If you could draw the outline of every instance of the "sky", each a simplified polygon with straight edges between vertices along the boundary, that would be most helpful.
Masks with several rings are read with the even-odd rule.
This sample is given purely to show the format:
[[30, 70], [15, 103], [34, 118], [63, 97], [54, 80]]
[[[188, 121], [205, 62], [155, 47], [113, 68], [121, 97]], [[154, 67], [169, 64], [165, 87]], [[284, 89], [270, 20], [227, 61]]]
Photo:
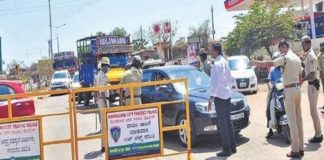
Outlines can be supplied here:
[[[57, 29], [53, 27], [53, 53], [57, 52], [57, 47], [56, 38], [59, 34], [59, 41], [60, 51], [76, 51], [76, 40], [92, 35], [99, 31], [105, 32], [109, 32], [116, 27], [124, 27], [131, 35], [138, 31], [141, 25], [147, 30], [151, 27], [153, 23], [163, 20], [169, 19], [173, 22], [177, 22], [177, 26], [178, 30], [177, 37], [187, 37], [191, 26], [196, 27], [206, 19], [211, 19], [210, 9], [212, 4], [214, 7], [214, 17], [216, 37], [225, 37], [235, 26], [235, 19], [232, 17], [240, 12], [229, 12], [225, 10], [224, 4], [224, 0], [51, 0], [52, 10], [52, 26], [66, 25]], [[23, 61], [28, 65], [35, 62], [42, 57], [48, 56], [48, 41], [50, 36], [49, 27], [49, 21], [48, 0], [0, 0], [0, 35], [2, 38], [2, 51], [4, 63], [9, 63], [14, 59], [19, 61]]]

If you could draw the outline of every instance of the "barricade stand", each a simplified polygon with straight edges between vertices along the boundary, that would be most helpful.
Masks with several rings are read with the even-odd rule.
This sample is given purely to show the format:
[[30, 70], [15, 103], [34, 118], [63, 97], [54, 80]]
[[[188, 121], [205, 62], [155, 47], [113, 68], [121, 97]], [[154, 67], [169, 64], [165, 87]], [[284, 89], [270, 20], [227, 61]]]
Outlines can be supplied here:
[[[122, 113], [124, 116], [127, 113], [134, 111], [139, 111], [144, 114], [146, 112], [156, 113], [148, 109], [152, 109], [156, 108], [158, 112], [158, 123], [159, 129], [157, 133], [159, 134], [159, 153], [154, 152], [154, 154], [142, 155], [138, 155], [134, 154], [134, 156], [111, 158], [114, 159], [135, 159], [150, 158], [159, 156], [161, 157], [172, 156], [180, 154], [187, 153], [187, 160], [191, 160], [191, 134], [190, 123], [188, 83], [186, 79], [179, 79], [175, 80], [167, 80], [150, 82], [140, 83], [131, 83], [127, 84], [98, 87], [83, 88], [77, 89], [71, 92], [72, 96], [72, 102], [74, 127], [75, 150], [75, 154], [76, 160], [79, 160], [78, 149], [79, 149], [78, 144], [79, 141], [83, 141], [97, 139], [104, 139], [105, 149], [105, 157], [107, 160], [109, 156], [109, 147], [114, 148], [109, 145], [109, 135], [113, 135], [113, 129], [117, 130], [116, 135], [122, 131], [118, 130], [119, 125], [115, 128], [108, 129], [108, 120], [107, 115], [117, 113]], [[76, 110], [75, 98], [75, 94], [83, 92], [97, 92], [100, 90], [117, 90], [125, 88], [130, 89], [131, 106], [122, 106], [104, 109], [92, 109], [80, 111]], [[134, 88], [149, 86], [165, 84], [169, 84], [172, 83], [184, 83], [185, 91], [184, 100], [170, 101], [156, 103], [152, 103], [139, 105], [134, 105]], [[104, 114], [103, 123], [103, 128], [104, 134], [92, 135], [90, 136], [78, 137], [77, 113], [93, 113], [98, 111]], [[168, 155], [164, 153], [164, 144], [163, 133], [169, 131], [178, 130], [180, 129], [185, 129], [187, 133], [187, 151]], [[162, 105], [176, 103], [181, 103], [185, 101], [186, 120], [186, 124], [182, 125], [163, 127], [162, 124]], [[110, 136], [110, 138], [115, 138], [114, 136]], [[158, 146], [154, 144], [150, 146]], [[145, 130], [139, 130], [142, 131], [147, 131]]]
[[[39, 115], [28, 116], [22, 117], [13, 117], [12, 104], [12, 100], [16, 98], [23, 98], [39, 96], [43, 96], [63, 94], [69, 94], [69, 98], [72, 98], [69, 90], [62, 90], [60, 91], [46, 91], [26, 93], [21, 94], [5, 95], [0, 96], [0, 99], [7, 100], [8, 104], [8, 118], [0, 119], [0, 125], [10, 123], [16, 126], [15, 130], [20, 127], [23, 128], [27, 126], [30, 129], [25, 129], [22, 131], [11, 131], [11, 137], [14, 133], [18, 134], [23, 132], [28, 135], [29, 134], [36, 134], [34, 137], [28, 137], [31, 139], [25, 138], [25, 142], [28, 142], [28, 140], [33, 139], [35, 143], [38, 142], [40, 146], [39, 149], [39, 155], [36, 156], [36, 158], [44, 159], [44, 147], [52, 145], [70, 143], [71, 151], [71, 156], [73, 160], [75, 159], [74, 136], [74, 128], [72, 124], [73, 118], [72, 112], [73, 112], [71, 100], [69, 99], [69, 108], [68, 112], [54, 113]], [[70, 129], [70, 138], [65, 139], [53, 140], [45, 142], [43, 140], [43, 125], [42, 127], [44, 117], [62, 116], [69, 115]], [[1, 132], [6, 130], [4, 127], [0, 128], [0, 139], [7, 138]], [[10, 153], [12, 157], [19, 158], [20, 155], [16, 153]], [[38, 136], [34, 131], [38, 130]], [[23, 150], [28, 150], [28, 148], [23, 148]], [[37, 149], [33, 152], [38, 153]], [[31, 146], [30, 149], [31, 149], [36, 146]], [[3, 159], [0, 154], [0, 159]], [[38, 129], [35, 128], [38, 125]], [[19, 123], [17, 124], [13, 124], [14, 123]], [[15, 156], [18, 155], [18, 157]], [[35, 108], [36, 110], [36, 105]]]

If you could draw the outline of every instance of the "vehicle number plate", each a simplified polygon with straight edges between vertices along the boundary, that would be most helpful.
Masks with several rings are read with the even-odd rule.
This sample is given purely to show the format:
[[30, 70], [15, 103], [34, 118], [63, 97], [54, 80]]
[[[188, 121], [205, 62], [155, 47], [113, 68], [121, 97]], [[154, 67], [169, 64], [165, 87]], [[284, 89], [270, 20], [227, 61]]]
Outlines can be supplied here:
[[244, 113], [239, 113], [241, 114], [237, 114], [231, 115], [231, 120], [235, 120], [239, 119], [244, 118]]
[[246, 87], [247, 84], [245, 83], [240, 83], [240, 87]]

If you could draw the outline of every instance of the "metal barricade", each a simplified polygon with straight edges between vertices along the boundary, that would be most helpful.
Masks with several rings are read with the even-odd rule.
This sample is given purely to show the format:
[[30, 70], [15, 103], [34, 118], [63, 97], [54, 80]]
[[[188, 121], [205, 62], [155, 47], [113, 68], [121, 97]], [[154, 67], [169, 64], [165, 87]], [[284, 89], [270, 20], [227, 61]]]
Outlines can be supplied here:
[[[188, 83], [186, 79], [179, 79], [177, 80], [167, 80], [150, 82], [140, 83], [133, 83], [118, 85], [99, 87], [83, 88], [72, 91], [73, 114], [74, 120], [75, 152], [75, 156], [77, 160], [79, 159], [79, 141], [84, 141], [98, 139], [104, 139], [105, 151], [105, 159], [109, 159], [108, 142], [108, 130], [107, 126], [108, 120], [107, 115], [111, 113], [121, 112], [126, 111], [130, 111], [142, 109], [142, 110], [147, 109], [157, 108], [158, 112], [159, 125], [160, 145], [160, 153], [156, 154], [140, 156], [131, 156], [123, 159], [137, 159], [157, 157], [173, 156], [179, 154], [187, 153], [187, 159], [190, 160], [191, 158], [191, 135], [189, 106]], [[76, 110], [75, 95], [83, 92], [95, 92], [105, 90], [116, 90], [123, 89], [128, 88], [130, 92], [130, 106], [122, 106], [104, 109], [92, 109], [80, 111]], [[149, 86], [165, 84], [169, 84], [171, 83], [184, 83], [185, 91], [184, 100], [170, 101], [161, 102], [144, 104], [140, 105], [134, 105], [134, 88], [139, 88]], [[103, 121], [103, 128], [104, 134], [100, 134], [88, 136], [79, 137], [78, 133], [78, 129], [80, 126], [77, 122], [78, 113], [93, 113], [95, 112], [101, 112], [102, 115], [105, 115]], [[187, 141], [188, 143], [186, 152], [182, 152], [171, 154], [165, 154], [163, 150], [164, 150], [164, 144], [163, 133], [170, 131], [178, 130], [181, 129], [185, 129], [187, 133]], [[162, 105], [176, 103], [180, 103], [184, 102], [185, 106], [186, 118], [186, 124], [182, 125], [163, 127], [162, 120]]]
[[[73, 159], [75, 159], [75, 153], [74, 155], [75, 150], [74, 141], [74, 129], [72, 123], [73, 123], [72, 104], [70, 99], [72, 94], [70, 94], [69, 90], [62, 90], [60, 91], [46, 91], [30, 93], [17, 94], [7, 95], [2, 95], [0, 96], [0, 100], [7, 100], [8, 104], [8, 118], [6, 118], [0, 119], [0, 125], [2, 125], [12, 123], [21, 123], [31, 121], [31, 122], [35, 121], [39, 122], [34, 124], [36, 125], [37, 124], [39, 128], [39, 150], [40, 154], [38, 158], [42, 160], [44, 159], [44, 146], [48, 146], [53, 145], [70, 143], [71, 153], [72, 160]], [[12, 101], [17, 98], [28, 98], [38, 96], [59, 95], [57, 94], [68, 94], [69, 98], [69, 108], [67, 112], [54, 113], [38, 115], [29, 116], [17, 117], [13, 117], [12, 105]], [[53, 140], [48, 141], [44, 141], [43, 132], [43, 118], [46, 117], [63, 116], [68, 114], [69, 118], [69, 124], [70, 136], [69, 138]], [[13, 124], [13, 126], [18, 126], [19, 128], [19, 124]], [[34, 142], [38, 142], [38, 140], [33, 139]], [[2, 138], [1, 136], [5, 137], [5, 135], [0, 135], [1, 139]], [[12, 158], [16, 155], [13, 153]], [[0, 132], [1, 131], [1, 129], [5, 130], [2, 128], [0, 128]], [[28, 130], [23, 130], [26, 131], [28, 134]], [[20, 124], [22, 126], [26, 124]], [[35, 105], [35, 109], [36, 111], [36, 107]], [[18, 134], [18, 131], [14, 131], [17, 132]], [[8, 134], [9, 135], [13, 133]]]

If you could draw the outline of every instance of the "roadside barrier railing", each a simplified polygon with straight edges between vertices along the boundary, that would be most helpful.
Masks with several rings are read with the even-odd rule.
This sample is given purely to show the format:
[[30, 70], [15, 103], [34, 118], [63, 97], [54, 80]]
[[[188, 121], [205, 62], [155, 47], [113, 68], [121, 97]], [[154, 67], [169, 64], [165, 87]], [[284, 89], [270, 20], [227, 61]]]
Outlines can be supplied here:
[[[75, 138], [75, 143], [76, 159], [79, 159], [79, 155], [78, 151], [79, 147], [79, 141], [84, 141], [98, 139], [103, 139], [105, 147], [105, 159], [138, 159], [156, 157], [161, 157], [172, 156], [187, 153], [187, 160], [191, 160], [191, 135], [189, 106], [188, 83], [186, 79], [177, 79], [175, 80], [171, 80], [155, 81], [139, 83], [133, 83], [100, 87], [81, 88], [72, 91], [72, 97], [75, 132], [74, 130]], [[97, 92], [107, 90], [112, 91], [122, 89], [129, 89], [130, 93], [130, 106], [121, 106], [106, 108], [99, 108], [84, 110], [77, 110], [76, 106], [75, 95], [84, 92]], [[129, 132], [144, 132], [149, 130], [153, 133], [158, 133], [158, 143], [149, 144], [149, 142], [145, 145], [141, 146], [141, 144], [131, 143], [133, 145], [119, 146], [110, 138], [113, 138], [117, 141], [121, 133], [121, 129], [126, 129], [124, 127], [128, 120], [131, 122], [141, 119], [137, 117], [132, 113], [151, 113], [153, 118], [149, 120], [151, 127], [146, 130], [140, 127], [140, 130], [132, 130]], [[184, 91], [183, 99], [170, 101], [147, 103], [139, 105], [135, 105], [134, 88], [139, 88], [151, 86], [170, 84], [174, 84], [175, 83], [183, 83]], [[103, 116], [103, 128], [104, 134], [100, 134], [87, 136], [78, 136], [78, 128], [83, 126], [77, 124], [77, 118], [79, 114], [95, 113], [100, 111]], [[179, 130], [181, 129], [185, 129], [187, 134], [187, 149], [185, 152], [181, 152], [170, 154], [164, 154], [164, 144], [163, 133], [171, 131]], [[186, 119], [186, 123], [184, 125], [168, 126], [163, 126], [162, 107], [174, 107], [172, 106], [165, 106], [169, 104], [178, 104], [180, 103], [184, 103]], [[140, 147], [156, 148], [158, 145], [159, 147], [158, 151], [151, 152], [155, 154], [146, 154], [142, 152], [136, 153]], [[119, 115], [125, 116], [122, 118], [116, 118], [116, 121], [124, 121], [115, 126], [108, 124], [114, 122], [111, 119]], [[142, 123], [131, 123], [127, 124], [131, 128], [134, 126], [139, 126], [148, 122], [142, 120]], [[158, 123], [159, 128], [154, 128], [152, 122]], [[137, 136], [125, 137], [134, 140]], [[150, 134], [147, 132], [146, 137], [149, 138]], [[110, 145], [109, 142], [115, 143]], [[115, 133], [117, 137], [113, 137]]]
[[[0, 149], [7, 149], [7, 153], [12, 155], [9, 157], [19, 158], [22, 156], [27, 156], [22, 154], [24, 151], [28, 155], [29, 152], [38, 153], [31, 158], [39, 158], [42, 160], [44, 159], [44, 146], [47, 146], [61, 144], [70, 144], [71, 151], [71, 155], [72, 159], [75, 159], [74, 130], [73, 125], [73, 113], [72, 104], [71, 100], [68, 101], [68, 111], [64, 112], [51, 113], [45, 114], [27, 116], [17, 117], [13, 117], [13, 106], [12, 101], [16, 99], [37, 97], [42, 96], [69, 94], [68, 95], [70, 100], [72, 94], [69, 90], [65, 89], [66, 90], [54, 91], [44, 91], [25, 93], [21, 94], [1, 95], [0, 98], [1, 101], [7, 100], [8, 116], [7, 118], [0, 119], [0, 137], [1, 141], [12, 141], [5, 145], [6, 146], [1, 146]], [[69, 117], [69, 126], [70, 136], [69, 138], [59, 139], [44, 141], [43, 118], [48, 117], [66, 116], [67, 114]], [[16, 139], [17, 147], [19, 142], [24, 143], [25, 146], [23, 146], [20, 148], [10, 146], [11, 142], [15, 141]], [[34, 104], [36, 113], [37, 108], [43, 106], [37, 106]], [[26, 135], [30, 137], [22, 137]], [[7, 126], [7, 130], [5, 127], [2, 126]], [[0, 154], [0, 160], [2, 158]]]

